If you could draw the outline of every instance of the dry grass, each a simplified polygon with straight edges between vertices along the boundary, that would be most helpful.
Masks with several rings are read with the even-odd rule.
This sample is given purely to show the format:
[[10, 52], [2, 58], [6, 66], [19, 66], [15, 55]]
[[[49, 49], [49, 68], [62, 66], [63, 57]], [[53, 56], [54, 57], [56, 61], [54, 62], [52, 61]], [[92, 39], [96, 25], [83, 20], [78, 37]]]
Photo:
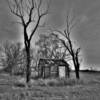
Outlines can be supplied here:
[[[81, 73], [81, 80], [69, 79], [51, 79], [45, 80], [45, 81], [41, 79], [42, 80], [35, 81], [32, 83], [32, 87], [31, 87], [28, 89], [22, 86], [20, 88], [20, 84], [18, 83], [16, 83], [16, 81], [14, 77], [10, 78], [11, 77], [7, 76], [0, 75], [0, 100], [99, 100], [100, 98], [100, 73]], [[14, 84], [19, 84], [17, 85], [12, 85]]]

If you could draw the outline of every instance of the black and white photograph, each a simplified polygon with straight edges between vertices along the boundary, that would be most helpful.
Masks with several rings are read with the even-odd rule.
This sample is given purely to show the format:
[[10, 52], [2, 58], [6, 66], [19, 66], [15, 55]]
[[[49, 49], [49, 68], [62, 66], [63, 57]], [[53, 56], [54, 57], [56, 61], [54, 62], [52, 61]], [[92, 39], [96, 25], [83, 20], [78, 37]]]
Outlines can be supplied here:
[[0, 100], [100, 100], [100, 0], [0, 0]]

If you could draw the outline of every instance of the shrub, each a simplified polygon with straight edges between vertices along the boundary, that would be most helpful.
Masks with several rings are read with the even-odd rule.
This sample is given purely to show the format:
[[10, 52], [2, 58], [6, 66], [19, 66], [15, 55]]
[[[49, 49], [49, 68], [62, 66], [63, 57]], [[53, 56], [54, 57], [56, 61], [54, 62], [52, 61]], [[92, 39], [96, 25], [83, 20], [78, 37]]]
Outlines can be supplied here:
[[35, 86], [35, 84], [39, 86], [46, 86], [45, 81], [41, 79], [37, 80], [36, 81], [34, 84]]
[[82, 80], [70, 79], [62, 78], [58, 78], [60, 79], [53, 80], [49, 80], [47, 83], [47, 85], [52, 86], [71, 86], [83, 84], [83, 81]]
[[58, 85], [58, 81], [55, 79], [50, 79], [52, 80], [49, 80], [45, 83], [49, 86], [57, 86]]
[[14, 86], [17, 87], [24, 88], [25, 86], [25, 84], [23, 83], [14, 83]]
[[83, 80], [72, 79], [60, 78], [59, 80], [58, 78], [59, 84], [63, 86], [63, 85], [70, 86], [78, 85], [83, 84]]

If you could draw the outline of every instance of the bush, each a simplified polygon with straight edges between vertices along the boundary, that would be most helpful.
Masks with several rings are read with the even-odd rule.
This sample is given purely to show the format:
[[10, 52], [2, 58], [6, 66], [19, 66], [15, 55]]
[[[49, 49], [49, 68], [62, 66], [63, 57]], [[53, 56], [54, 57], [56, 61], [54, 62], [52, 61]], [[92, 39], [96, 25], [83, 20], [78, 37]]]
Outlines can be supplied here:
[[60, 79], [53, 80], [49, 80], [47, 83], [47, 85], [52, 86], [71, 86], [83, 84], [83, 81], [82, 80], [70, 79], [62, 78], [58, 78]]
[[34, 85], [42, 86], [46, 86], [45, 80], [39, 79], [40, 80], [36, 80], [34, 83]]
[[80, 85], [84, 84], [83, 80], [72, 79], [62, 78], [58, 78], [56, 79], [48, 79], [42, 80], [44, 79], [34, 80], [34, 83], [33, 81], [32, 85], [41, 86], [69, 86]]
[[52, 80], [47, 80], [46, 84], [49, 86], [57, 86], [58, 85], [58, 81], [55, 79], [50, 79]]
[[21, 83], [14, 83], [14, 86], [17, 87], [24, 88], [25, 86], [25, 84]]

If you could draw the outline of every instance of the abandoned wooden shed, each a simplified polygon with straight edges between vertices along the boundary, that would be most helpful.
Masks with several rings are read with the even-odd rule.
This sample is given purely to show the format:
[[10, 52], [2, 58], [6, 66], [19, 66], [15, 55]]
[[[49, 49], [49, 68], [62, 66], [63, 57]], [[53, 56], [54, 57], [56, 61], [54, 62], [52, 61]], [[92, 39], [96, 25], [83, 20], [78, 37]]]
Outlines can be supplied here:
[[38, 65], [38, 76], [41, 78], [57, 77], [69, 77], [70, 69], [69, 68], [69, 64], [63, 59], [40, 59]]

